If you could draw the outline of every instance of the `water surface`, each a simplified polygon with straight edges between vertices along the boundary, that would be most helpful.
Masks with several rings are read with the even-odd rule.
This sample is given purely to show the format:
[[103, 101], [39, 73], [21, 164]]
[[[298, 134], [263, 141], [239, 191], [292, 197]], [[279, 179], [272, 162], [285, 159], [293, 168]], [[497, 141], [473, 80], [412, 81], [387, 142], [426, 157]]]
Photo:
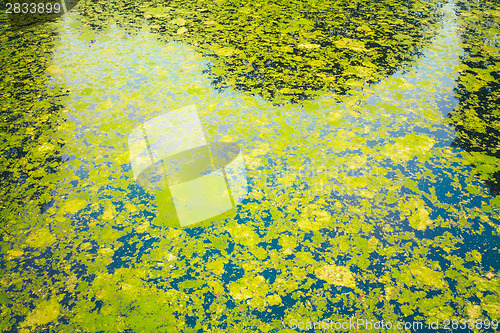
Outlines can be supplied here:
[[[467, 20], [456, 16], [453, 2], [436, 9], [444, 18], [436, 24], [426, 23], [433, 32], [422, 38], [409, 60], [399, 60], [391, 71], [375, 70], [372, 79], [349, 76], [348, 94], [313, 83], [306, 93], [264, 93], [238, 71], [229, 46], [217, 45], [218, 58], [209, 57], [190, 38], [165, 39], [166, 31], [144, 23], [129, 10], [136, 23], [118, 21], [101, 27], [88, 14], [97, 6], [83, 2], [51, 27], [57, 34], [29, 32], [26, 44], [40, 39], [51, 53], [39, 62], [45, 73], [37, 86], [45, 97], [33, 103], [39, 109], [31, 109], [36, 123], [25, 128], [29, 114], [23, 113], [18, 124], [5, 110], [11, 136], [3, 138], [5, 172], [2, 190], [10, 201], [2, 204], [6, 229], [2, 237], [2, 330], [102, 332], [130, 331], [191, 332], [281, 332], [294, 331], [289, 323], [357, 319], [388, 322], [433, 321], [450, 318], [482, 320], [499, 318], [498, 287], [498, 228], [500, 203], [487, 182], [475, 176], [479, 157], [451, 143], [458, 137], [448, 120], [463, 105], [456, 92], [466, 51], [462, 30]], [[163, 227], [154, 194], [135, 183], [128, 154], [128, 135], [143, 121], [195, 103], [207, 139], [241, 144], [251, 191], [232, 217], [185, 229]], [[179, 8], [149, 7], [149, 16], [177, 15]], [[174, 20], [176, 35], [188, 34], [180, 28], [191, 29], [191, 21]], [[262, 86], [274, 84], [276, 63]], [[18, 181], [19, 191], [7, 188], [6, 181]], [[23, 102], [12, 97], [5, 102], [21, 107]], [[225, 79], [224, 88], [214, 82], [214, 75]], [[360, 44], [353, 43], [351, 50], [362, 53]], [[18, 63], [16, 69], [29, 68], [30, 64]], [[29, 142], [20, 153], [13, 149]], [[300, 90], [289, 81], [287, 88]], [[364, 69], [345, 66], [359, 73]], [[99, 28], [89, 29], [88, 21]]]

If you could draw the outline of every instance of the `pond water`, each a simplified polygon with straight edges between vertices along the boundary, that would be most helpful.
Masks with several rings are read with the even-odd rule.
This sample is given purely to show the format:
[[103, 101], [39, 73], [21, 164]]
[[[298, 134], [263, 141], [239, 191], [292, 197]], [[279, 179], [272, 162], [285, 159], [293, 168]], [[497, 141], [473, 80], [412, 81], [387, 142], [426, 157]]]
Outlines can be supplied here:
[[[371, 11], [369, 3], [344, 5], [338, 17], [317, 1], [274, 5], [230, 1], [162, 4], [158, 2], [94, 2], [83, 0], [59, 20], [20, 31], [10, 31], [6, 20], [2, 20], [2, 119], [1, 223], [0, 330], [16, 332], [293, 332], [303, 328], [313, 331], [401, 331], [396, 323], [408, 324], [406, 331], [449, 331], [455, 318], [463, 331], [497, 331], [500, 314], [498, 233], [500, 229], [500, 161], [498, 95], [498, 34], [500, 11], [493, 2], [415, 2], [405, 11], [392, 2]], [[131, 133], [188, 106], [197, 110], [169, 139], [185, 143], [200, 134], [205, 140], [239, 144], [248, 193], [233, 201], [233, 213], [182, 228], [170, 226], [165, 217], [174, 207], [162, 204], [161, 194], [136, 182], [130, 143]], [[305, 7], [309, 14], [301, 18], [287, 18], [287, 10], [301, 12]], [[355, 328], [335, 328], [335, 323], [358, 322]], [[212, 200], [200, 186], [197, 201]], [[238, 27], [247, 33], [247, 40], [233, 32]], [[338, 25], [346, 17], [358, 25]], [[382, 320], [395, 326], [379, 327]]]

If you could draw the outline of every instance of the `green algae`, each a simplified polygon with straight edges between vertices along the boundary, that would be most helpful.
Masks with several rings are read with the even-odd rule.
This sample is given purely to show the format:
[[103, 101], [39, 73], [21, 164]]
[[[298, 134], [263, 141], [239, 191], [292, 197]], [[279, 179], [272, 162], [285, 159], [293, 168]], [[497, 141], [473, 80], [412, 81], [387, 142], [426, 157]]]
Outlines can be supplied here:
[[[371, 82], [375, 82], [401, 68], [408, 66], [433, 34], [433, 28], [438, 19], [435, 9], [440, 7], [443, 3], [430, 1], [417, 1], [409, 3], [400, 1], [374, 2], [361, 2], [348, 5], [333, 1], [320, 2], [312, 1], [279, 1], [271, 3], [263, 1], [225, 1], [221, 2], [199, 1], [171, 1], [167, 7], [155, 1], [144, 1], [140, 3], [129, 1], [114, 2], [84, 1], [80, 7], [85, 24], [95, 29], [104, 29], [112, 22], [127, 29], [140, 26], [139, 19], [143, 17], [148, 19], [153, 31], [160, 33], [163, 39], [187, 42], [213, 58], [210, 70], [212, 81], [220, 88], [228, 86], [279, 101], [297, 101], [315, 97], [322, 90], [344, 93]], [[126, 14], [114, 15], [120, 6], [128, 7]]]
[[[212, 74], [202, 75], [206, 60], [196, 47], [176, 42], [161, 42], [175, 34], [191, 42], [195, 38], [194, 15], [189, 8], [160, 4], [152, 9], [138, 9], [127, 2], [92, 5], [83, 1], [78, 5], [84, 16], [72, 15], [62, 25], [50, 67], [48, 57], [25, 62], [14, 59], [4, 82], [12, 94], [2, 107], [17, 106], [6, 124], [12, 135], [2, 137], [4, 150], [25, 147], [18, 160], [3, 156], [2, 191], [6, 199], [2, 204], [2, 255], [6, 262], [0, 278], [2, 330], [18, 329], [99, 332], [133, 331], [188, 332], [193, 331], [284, 332], [292, 319], [305, 320], [364, 318], [376, 320], [494, 319], [499, 317], [497, 245], [500, 215], [500, 198], [493, 198], [469, 165], [492, 162], [477, 150], [472, 161], [469, 153], [448, 147], [447, 140], [454, 136], [438, 104], [451, 104], [454, 84], [444, 84], [446, 76], [459, 80], [460, 72], [454, 72], [463, 51], [440, 35], [408, 72], [346, 95], [326, 92], [302, 103], [281, 105], [241, 90], [215, 91], [210, 84]], [[191, 103], [198, 103], [207, 137], [241, 142], [251, 186], [248, 198], [239, 206], [236, 217], [214, 221], [206, 226], [184, 229], [161, 228], [156, 222], [158, 208], [152, 193], [135, 186], [129, 166], [126, 137], [139, 121]], [[45, 94], [42, 104], [33, 92], [23, 91], [29, 101], [17, 101], [14, 93], [26, 70]], [[366, 44], [346, 37], [335, 42], [335, 47], [365, 54]], [[222, 42], [213, 51], [220, 59], [244, 57]], [[21, 39], [28, 45], [41, 40], [50, 44], [50, 35], [32, 31]], [[298, 41], [296, 47], [306, 54], [322, 50], [315, 41]], [[25, 121], [32, 103], [40, 110], [30, 127], [11, 130]], [[82, 28], [85, 24], [101, 26], [114, 20], [126, 29], [108, 28], [91, 32]], [[139, 24], [141, 11], [160, 21], [152, 30]], [[374, 74], [355, 64], [347, 69], [349, 78]], [[306, 33], [311, 20], [300, 20], [290, 33]], [[25, 173], [28, 178], [18, 189], [9, 185]], [[227, 74], [231, 62], [219, 73], [229, 81], [240, 76]], [[214, 18], [205, 25], [228, 30]], [[31, 60], [37, 47], [21, 49]], [[18, 44], [3, 38], [11, 53]], [[411, 45], [402, 34], [395, 34], [404, 45]], [[58, 84], [68, 97], [56, 95]], [[289, 96], [309, 95], [313, 92], [295, 92]], [[204, 15], [214, 14], [210, 3]], [[231, 2], [221, 13], [235, 7]], [[267, 84], [273, 82], [273, 68]], [[197, 41], [203, 47], [203, 35]], [[40, 171], [39, 165], [52, 171]]]
[[[462, 43], [465, 53], [459, 69], [460, 74], [456, 91], [461, 103], [450, 115], [450, 121], [458, 133], [453, 145], [459, 146], [467, 152], [466, 159], [474, 168], [475, 173], [490, 186], [492, 193], [499, 194], [498, 181], [500, 174], [500, 157], [499, 146], [500, 122], [498, 77], [499, 55], [499, 46], [495, 36], [499, 26], [498, 8], [494, 3], [487, 1], [480, 2], [458, 2], [458, 11], [461, 21]], [[484, 23], [478, 26], [478, 20]]]
[[344, 267], [340, 267], [333, 265], [326, 265], [316, 269], [316, 274], [320, 279], [325, 280], [331, 284], [339, 286], [342, 286], [351, 288], [355, 288], [355, 279], [351, 272], [350, 272], [348, 268]]
[[24, 321], [20, 326], [20, 332], [27, 332], [32, 331], [25, 328], [28, 327], [33, 328], [37, 326], [42, 326], [52, 322], [56, 321], [60, 314], [60, 306], [59, 302], [55, 299], [50, 300], [39, 303], [35, 309], [28, 315]]
[[29, 246], [37, 248], [41, 248], [46, 247], [51, 245], [56, 241], [55, 237], [51, 234], [49, 230], [48, 230], [44, 228], [32, 232], [27, 239], [26, 242]]

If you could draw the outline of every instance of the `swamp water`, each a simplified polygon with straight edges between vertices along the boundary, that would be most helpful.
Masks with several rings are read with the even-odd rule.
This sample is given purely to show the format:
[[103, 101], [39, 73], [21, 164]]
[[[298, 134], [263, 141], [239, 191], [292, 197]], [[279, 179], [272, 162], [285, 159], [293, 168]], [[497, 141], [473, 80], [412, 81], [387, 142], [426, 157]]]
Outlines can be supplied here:
[[[431, 330], [428, 323], [450, 319], [461, 319], [490, 324], [475, 331], [493, 331], [491, 320], [500, 318], [498, 231], [500, 216], [500, 198], [494, 194], [499, 168], [497, 139], [488, 128], [498, 128], [498, 107], [494, 109], [498, 78], [498, 26], [499, 11], [490, 3], [447, 3], [434, 9], [443, 19], [428, 24], [428, 36], [405, 41], [404, 32], [393, 36], [412, 57], [396, 57], [389, 72], [355, 62], [343, 66], [344, 84], [331, 83], [321, 59], [308, 69], [295, 69], [308, 79], [272, 72], [282, 64], [300, 62], [330, 45], [312, 42], [317, 36], [312, 28], [304, 41], [297, 40], [292, 59], [274, 63], [264, 61], [240, 73], [245, 48], [218, 41], [210, 57], [195, 47], [207, 42], [198, 36], [165, 40], [169, 28], [175, 36], [189, 35], [195, 14], [179, 6], [135, 6], [125, 1], [104, 6], [84, 0], [60, 21], [19, 33], [3, 28], [2, 111], [2, 200], [1, 329], [5, 331], [108, 332], [293, 332], [296, 324], [321, 321], [423, 322], [422, 332]], [[127, 138], [140, 123], [188, 105], [196, 105], [206, 140], [239, 143], [245, 162], [249, 193], [237, 207], [236, 216], [182, 229], [163, 227], [154, 194], [133, 181]], [[345, 33], [333, 44], [364, 59], [381, 55]], [[137, 13], [158, 23], [145, 25]], [[199, 21], [211, 28], [221, 20]], [[474, 67], [478, 53], [488, 59]], [[263, 9], [256, 16], [279, 15]], [[99, 26], [99, 15], [110, 24]], [[213, 13], [208, 5], [197, 11]], [[478, 105], [492, 114], [480, 113]], [[469, 102], [474, 95], [481, 103]], [[229, 8], [235, 4], [216, 3]]]

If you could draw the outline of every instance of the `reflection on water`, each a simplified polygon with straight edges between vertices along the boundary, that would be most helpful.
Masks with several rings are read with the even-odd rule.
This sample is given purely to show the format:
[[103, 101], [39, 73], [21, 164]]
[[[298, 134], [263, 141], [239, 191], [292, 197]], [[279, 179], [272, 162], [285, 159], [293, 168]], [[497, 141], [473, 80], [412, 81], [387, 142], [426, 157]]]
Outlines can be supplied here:
[[[468, 152], [468, 158], [474, 166], [474, 172], [489, 185], [491, 192], [498, 195], [500, 191], [500, 157], [499, 94], [498, 53], [499, 47], [498, 38], [498, 30], [500, 26], [497, 7], [489, 2], [484, 2], [471, 4], [459, 2], [457, 11], [462, 16], [461, 42], [464, 46], [464, 56], [462, 56], [460, 70], [461, 74], [458, 80], [456, 89], [461, 105], [449, 116], [457, 132], [454, 145]], [[482, 22], [481, 26], [476, 24], [473, 17], [479, 17]], [[468, 17], [468, 13], [474, 13]], [[472, 48], [471, 45], [478, 45]]]
[[122, 29], [135, 33], [145, 18], [153, 31], [159, 33], [161, 39], [181, 41], [194, 46], [211, 60], [207, 70], [214, 85], [221, 89], [228, 86], [240, 91], [260, 95], [280, 103], [315, 98], [324, 91], [344, 94], [370, 83], [376, 82], [400, 69], [407, 67], [429, 42], [439, 20], [442, 1], [422, 0], [409, 2], [399, 1], [365, 1], [346, 4], [335, 1], [299, 1], [292, 3], [288, 1], [226, 1], [222, 2], [174, 0], [166, 4], [145, 0], [140, 5], [134, 1], [97, 1], [85, 0], [80, 8], [83, 22], [90, 28], [98, 31], [115, 23]]
[[[184, 43], [163, 41], [145, 25], [132, 35], [113, 25], [98, 32], [85, 29], [77, 12], [67, 16], [60, 26], [52, 64], [47, 68], [53, 86], [68, 91], [61, 114], [66, 118], [56, 127], [64, 160], [50, 179], [52, 204], [41, 212], [26, 207], [23, 212], [30, 227], [19, 231], [11, 239], [3, 238], [5, 278], [1, 278], [2, 316], [17, 320], [16, 326], [26, 329], [60, 327], [88, 332], [219, 331], [275, 332], [295, 321], [334, 320], [434, 321], [442, 318], [489, 319], [499, 317], [497, 228], [500, 215], [500, 200], [490, 196], [486, 187], [471, 175], [471, 167], [459, 149], [449, 147], [454, 135], [444, 116], [458, 104], [453, 94], [461, 50], [452, 3], [442, 9], [446, 21], [413, 67], [341, 96], [328, 92], [298, 104], [277, 105], [268, 100], [229, 88], [219, 92], [212, 87], [210, 76], [202, 73], [209, 62], [197, 50]], [[159, 220], [165, 208], [152, 189], [135, 182], [134, 153], [130, 153], [130, 135], [145, 122], [175, 114], [175, 110], [195, 103], [203, 131], [197, 137], [200, 142], [238, 143], [242, 154], [248, 175], [248, 194], [235, 211], [235, 215], [191, 228], [168, 228]], [[50, 147], [42, 143], [36, 150], [48, 151]]]

